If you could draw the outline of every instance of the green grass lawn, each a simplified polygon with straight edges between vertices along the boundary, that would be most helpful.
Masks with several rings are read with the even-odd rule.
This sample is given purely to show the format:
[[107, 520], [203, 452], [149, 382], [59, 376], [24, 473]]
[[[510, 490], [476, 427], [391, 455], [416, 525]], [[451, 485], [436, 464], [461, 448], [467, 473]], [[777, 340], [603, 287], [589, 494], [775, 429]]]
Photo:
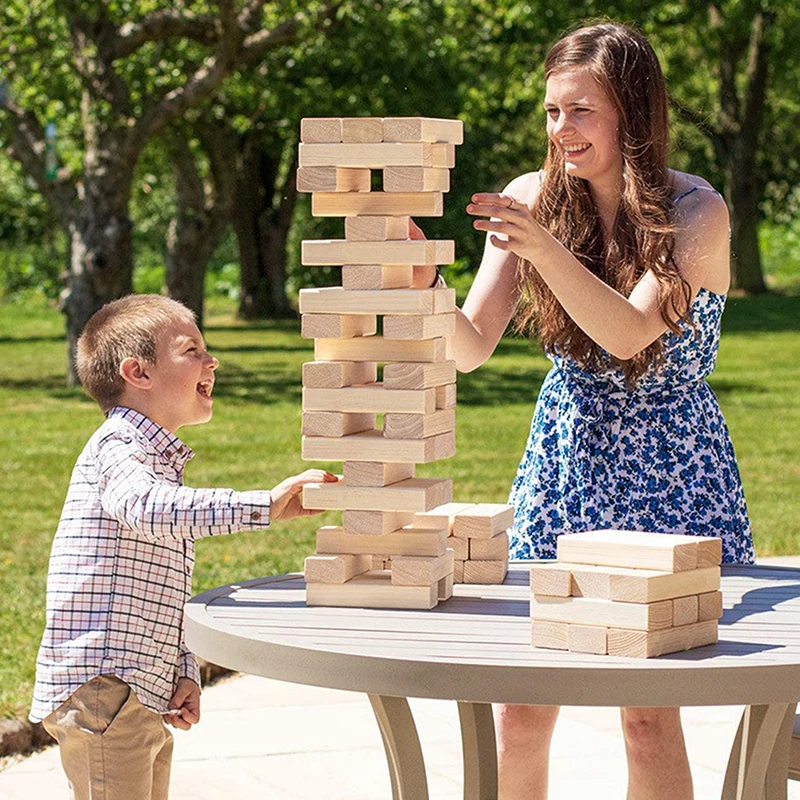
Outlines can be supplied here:
[[[63, 321], [56, 311], [33, 304], [0, 304], [0, 453], [3, 459], [0, 474], [0, 589], [0, 718], [26, 714], [34, 675], [34, 663], [44, 621], [45, 580], [50, 546], [75, 458], [103, 416], [79, 390], [64, 389]], [[796, 450], [800, 434], [800, 296], [774, 296], [729, 300], [718, 366], [710, 381], [721, 402], [737, 449], [759, 555], [800, 552], [800, 467]], [[209, 310], [206, 333], [210, 349], [220, 358], [214, 420], [209, 425], [184, 429], [180, 435], [199, 453], [187, 468], [186, 483], [196, 486], [231, 486], [238, 489], [269, 488], [288, 475], [308, 467], [300, 458], [301, 364], [311, 358], [312, 345], [298, 336], [299, 323], [240, 324], [233, 318], [230, 305], [216, 300]], [[453, 477], [456, 499], [504, 502], [526, 439], [534, 399], [549, 364], [533, 345], [521, 339], [505, 339], [491, 360], [475, 373], [460, 376], [456, 457], [417, 469], [419, 474]], [[338, 515], [332, 514], [279, 525], [270, 531], [198, 541], [194, 587], [197, 592], [219, 584], [297, 569], [312, 550], [315, 527], [337, 521]]]

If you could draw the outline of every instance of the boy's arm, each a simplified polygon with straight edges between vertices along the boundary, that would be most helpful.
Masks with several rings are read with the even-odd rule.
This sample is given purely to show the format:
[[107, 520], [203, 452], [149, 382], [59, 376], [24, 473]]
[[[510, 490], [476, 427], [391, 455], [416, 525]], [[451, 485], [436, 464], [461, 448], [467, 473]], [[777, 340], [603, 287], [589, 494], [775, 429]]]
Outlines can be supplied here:
[[184, 677], [192, 680], [200, 687], [201, 681], [200, 671], [196, 656], [186, 648], [182, 642], [179, 658], [176, 679]]

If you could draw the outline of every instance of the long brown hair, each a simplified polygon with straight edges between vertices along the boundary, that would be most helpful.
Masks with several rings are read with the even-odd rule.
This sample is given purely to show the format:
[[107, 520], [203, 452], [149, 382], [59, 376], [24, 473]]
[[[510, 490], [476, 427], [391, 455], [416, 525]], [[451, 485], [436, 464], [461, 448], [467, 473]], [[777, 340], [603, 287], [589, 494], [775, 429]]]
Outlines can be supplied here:
[[[545, 80], [555, 73], [587, 68], [616, 107], [619, 115], [619, 145], [622, 153], [624, 185], [611, 235], [606, 237], [586, 180], [566, 175], [563, 158], [553, 142], [549, 141], [542, 185], [533, 207], [534, 218], [571, 252], [588, 269], [626, 297], [648, 269], [657, 276], [662, 317], [672, 332], [681, 330], [673, 319], [687, 318], [691, 293], [689, 284], [681, 276], [673, 258], [675, 225], [672, 219], [671, 189], [667, 170], [668, 120], [666, 85], [656, 55], [645, 37], [623, 24], [603, 23], [576, 30], [557, 42], [548, 53], [544, 64]], [[597, 372], [606, 365], [601, 348], [570, 318], [531, 263], [521, 258], [518, 264], [520, 302], [516, 318], [518, 331], [535, 329], [548, 352], [574, 358], [581, 366]], [[651, 367], [663, 359], [663, 344], [658, 340], [628, 361], [612, 360], [621, 368], [630, 386]]]

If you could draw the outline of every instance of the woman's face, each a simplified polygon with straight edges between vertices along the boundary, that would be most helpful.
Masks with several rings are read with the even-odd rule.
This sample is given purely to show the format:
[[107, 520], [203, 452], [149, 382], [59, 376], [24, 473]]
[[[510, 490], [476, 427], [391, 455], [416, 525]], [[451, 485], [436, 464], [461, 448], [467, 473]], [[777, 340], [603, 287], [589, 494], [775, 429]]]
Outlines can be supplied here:
[[622, 157], [618, 141], [618, 130], [619, 115], [610, 98], [586, 68], [552, 74], [546, 83], [545, 108], [548, 116], [547, 125], [548, 136], [564, 159], [566, 173], [571, 176], [585, 179], [591, 183], [617, 183], [622, 173]]

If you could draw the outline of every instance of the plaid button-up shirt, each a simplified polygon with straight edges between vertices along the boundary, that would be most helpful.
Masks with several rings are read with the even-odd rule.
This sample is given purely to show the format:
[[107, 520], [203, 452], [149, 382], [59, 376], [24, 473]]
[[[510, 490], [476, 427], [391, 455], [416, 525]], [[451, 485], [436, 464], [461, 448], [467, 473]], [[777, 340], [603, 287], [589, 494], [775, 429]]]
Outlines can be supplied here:
[[48, 575], [46, 625], [37, 661], [37, 673], [30, 719], [39, 722], [52, 712], [80, 686], [100, 674], [114, 674], [130, 685], [143, 705], [159, 713], [165, 712], [179, 677], [186, 676], [200, 683], [196, 658], [186, 650], [183, 640], [183, 607], [191, 594], [191, 578], [194, 561], [194, 539], [269, 526], [269, 491], [238, 492], [228, 489], [192, 489], [182, 485], [183, 468], [194, 453], [178, 438], [137, 411], [116, 406], [88, 442], [76, 463], [52, 550]]

